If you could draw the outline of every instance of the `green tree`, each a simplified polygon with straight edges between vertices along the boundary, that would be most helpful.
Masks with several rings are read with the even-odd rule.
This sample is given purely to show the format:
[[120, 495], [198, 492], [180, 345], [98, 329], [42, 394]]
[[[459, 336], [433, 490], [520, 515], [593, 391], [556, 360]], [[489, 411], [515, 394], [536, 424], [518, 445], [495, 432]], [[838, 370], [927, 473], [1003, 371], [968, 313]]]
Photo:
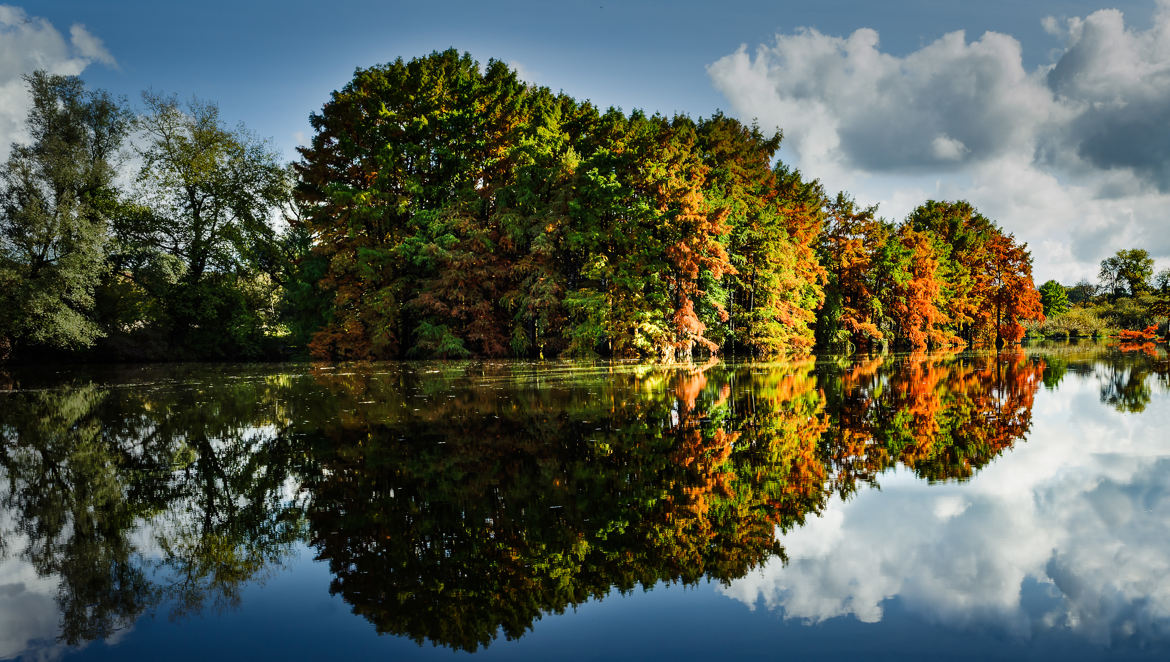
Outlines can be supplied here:
[[1069, 297], [1065, 288], [1054, 280], [1049, 280], [1042, 285], [1039, 289], [1044, 315], [1048, 317], [1061, 314], [1069, 310], [1070, 306]]
[[1124, 249], [1118, 251], [1115, 255], [1102, 261], [1099, 276], [1103, 287], [1115, 298], [1119, 296], [1135, 296], [1150, 289], [1150, 280], [1153, 275], [1154, 262], [1146, 249]]
[[1158, 291], [1164, 294], [1170, 293], [1170, 268], [1160, 270], [1155, 277], [1155, 283]]
[[816, 311], [824, 299], [823, 285], [825, 274], [813, 250], [824, 221], [825, 194], [818, 181], [805, 181], [799, 172], [774, 162], [781, 140], [781, 133], [765, 134], [756, 126], [746, 126], [719, 113], [699, 122], [699, 154], [709, 169], [704, 193], [710, 205], [724, 213], [730, 230], [726, 242], [732, 269], [720, 285], [726, 292], [726, 332], [722, 338], [727, 349], [755, 354], [805, 353], [814, 342], [812, 328]]
[[26, 124], [32, 140], [27, 144], [13, 144], [9, 158], [0, 170], [0, 357], [9, 346], [73, 349], [91, 346], [101, 333], [93, 318], [94, 290], [103, 275], [108, 216], [115, 206], [114, 161], [131, 120], [122, 104], [103, 91], [86, 91], [80, 78], [37, 72], [26, 77], [33, 101]]
[[1066, 288], [1070, 305], [1080, 305], [1090, 303], [1097, 294], [1098, 287], [1084, 278], [1072, 286]]
[[136, 181], [136, 206], [116, 227], [126, 272], [162, 305], [166, 317], [158, 323], [167, 328], [172, 343], [200, 356], [252, 354], [259, 351], [256, 345], [275, 322], [281, 254], [274, 220], [291, 195], [291, 176], [267, 142], [258, 139], [241, 126], [231, 130], [222, 122], [217, 105], [196, 100], [182, 106], [175, 98], [148, 93], [143, 95], [147, 110], [135, 123], [145, 141], [139, 152], [143, 162]]

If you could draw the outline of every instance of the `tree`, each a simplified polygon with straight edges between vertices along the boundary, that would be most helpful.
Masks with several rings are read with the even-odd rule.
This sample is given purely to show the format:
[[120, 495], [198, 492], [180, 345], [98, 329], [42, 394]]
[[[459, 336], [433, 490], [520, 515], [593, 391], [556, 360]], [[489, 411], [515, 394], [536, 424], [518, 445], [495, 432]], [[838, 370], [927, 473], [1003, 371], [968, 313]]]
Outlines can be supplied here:
[[930, 233], [916, 230], [909, 224], [903, 224], [899, 229], [896, 237], [892, 243], [898, 246], [899, 265], [893, 278], [894, 284], [891, 307], [891, 313], [904, 340], [917, 352], [931, 346], [938, 347], [952, 344], [953, 340], [943, 329], [947, 322], [946, 315], [939, 309], [942, 287], [939, 276], [940, 265], [935, 244]]
[[116, 197], [113, 162], [129, 127], [129, 115], [122, 104], [103, 91], [86, 92], [80, 78], [37, 72], [25, 78], [33, 99], [26, 123], [32, 140], [27, 145], [13, 144], [10, 156], [0, 171], [0, 356], [6, 353], [4, 345], [37, 346], [54, 349], [75, 349], [91, 346], [101, 331], [92, 318], [94, 290], [103, 274], [107, 224]]
[[143, 162], [136, 181], [136, 211], [126, 214], [115, 230], [123, 251], [121, 266], [164, 307], [173, 341], [203, 356], [247, 353], [275, 312], [276, 288], [273, 279], [280, 259], [274, 217], [290, 196], [291, 176], [269, 145], [253, 136], [244, 127], [226, 128], [215, 104], [197, 100], [181, 105], [176, 98], [147, 93], [143, 96], [148, 111], [135, 122], [146, 142], [138, 150]]
[[825, 194], [818, 181], [806, 181], [799, 172], [773, 162], [782, 139], [779, 133], [768, 135], [721, 114], [699, 121], [699, 154], [710, 170], [704, 192], [709, 204], [725, 213], [730, 232], [727, 238], [729, 261], [735, 271], [729, 273], [722, 286], [727, 295], [726, 345], [730, 350], [745, 350], [754, 354], [805, 354], [814, 344], [813, 326], [817, 309], [824, 300], [824, 272], [814, 250], [824, 221]]
[[1042, 285], [1039, 289], [1044, 315], [1047, 317], [1058, 315], [1068, 311], [1070, 307], [1069, 297], [1065, 288], [1054, 280], [1049, 280]]
[[997, 347], [1018, 342], [1023, 338], [1025, 330], [1020, 322], [1024, 320], [1045, 320], [1040, 294], [1034, 286], [1031, 270], [1032, 259], [1025, 244], [1017, 244], [1012, 235], [1005, 235], [997, 231], [988, 243], [990, 257], [988, 270], [989, 308], [994, 311], [995, 341]]
[[858, 209], [851, 199], [840, 193], [837, 200], [830, 206], [825, 230], [820, 237], [819, 256], [828, 273], [825, 305], [818, 316], [818, 334], [822, 342], [848, 341], [855, 346], [868, 347], [886, 340], [880, 327], [889, 325], [882, 295], [878, 290], [880, 254], [892, 231], [889, 224], [875, 217], [876, 207]]
[[1075, 305], [1081, 305], [1090, 302], [1097, 295], [1098, 287], [1087, 280], [1083, 279], [1072, 286], [1066, 288], [1070, 304]]
[[1170, 268], [1159, 271], [1155, 277], [1155, 283], [1159, 292], [1166, 294], [1170, 293]]
[[1149, 282], [1153, 274], [1154, 262], [1146, 249], [1124, 249], [1118, 251], [1115, 255], [1102, 261], [1099, 276], [1103, 286], [1114, 298], [1127, 295], [1132, 297], [1149, 290]]
[[296, 167], [301, 180], [298, 190], [323, 273], [316, 286], [329, 300], [323, 324], [310, 344], [314, 355], [343, 358], [569, 353], [672, 358], [700, 351], [713, 353], [732, 343], [756, 351], [808, 351], [823, 273], [813, 251], [824, 201], [818, 184], [770, 164], [779, 141], [722, 116], [703, 121], [611, 109], [601, 114], [590, 104], [522, 83], [508, 66], [495, 60], [482, 67], [469, 56], [452, 50], [360, 70], [311, 120], [317, 133]]
[[991, 335], [992, 322], [986, 304], [988, 281], [987, 261], [989, 257], [987, 243], [999, 230], [995, 223], [981, 214], [967, 201], [950, 202], [929, 200], [912, 212], [906, 221], [914, 230], [931, 233], [937, 245], [942, 303], [942, 311], [957, 334], [969, 342]]

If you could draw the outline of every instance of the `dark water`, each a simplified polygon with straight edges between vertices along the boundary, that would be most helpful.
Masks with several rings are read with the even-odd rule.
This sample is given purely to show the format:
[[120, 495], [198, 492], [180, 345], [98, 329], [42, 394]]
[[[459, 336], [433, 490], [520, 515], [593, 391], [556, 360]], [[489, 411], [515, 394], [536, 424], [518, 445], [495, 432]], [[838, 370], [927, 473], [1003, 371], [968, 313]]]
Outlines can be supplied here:
[[335, 366], [174, 366], [24, 370], [0, 375], [0, 530], [0, 659], [468, 659], [685, 659], [760, 656], [770, 659], [1167, 659], [1170, 653], [1170, 369], [1164, 348], [1039, 347], [1016, 353], [901, 356], [859, 360], [665, 367], [563, 363], [438, 363]]

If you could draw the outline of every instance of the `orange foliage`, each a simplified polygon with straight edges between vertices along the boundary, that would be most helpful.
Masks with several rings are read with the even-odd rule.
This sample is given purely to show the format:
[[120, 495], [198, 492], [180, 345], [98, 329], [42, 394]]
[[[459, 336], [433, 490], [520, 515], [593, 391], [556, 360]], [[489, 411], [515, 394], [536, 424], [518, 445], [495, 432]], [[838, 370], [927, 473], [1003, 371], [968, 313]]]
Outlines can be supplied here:
[[989, 313], [994, 312], [992, 322], [995, 326], [997, 343], [1016, 344], [1026, 335], [1020, 320], [1044, 320], [1043, 308], [1040, 295], [1033, 282], [1031, 270], [1031, 257], [1024, 244], [1016, 245], [1013, 235], [1004, 235], [997, 231], [988, 243], [989, 255]]
[[939, 261], [929, 234], [903, 226], [900, 231], [900, 241], [910, 252], [909, 277], [896, 287], [895, 300], [892, 309], [892, 315], [913, 349], [920, 351], [932, 344], [936, 346], [951, 344], [951, 338], [940, 329], [947, 319], [938, 306], [941, 289], [939, 274]]
[[1118, 335], [1119, 339], [1124, 342], [1138, 342], [1154, 340], [1157, 336], [1157, 325], [1150, 325], [1141, 331], [1125, 330], [1121, 330]]

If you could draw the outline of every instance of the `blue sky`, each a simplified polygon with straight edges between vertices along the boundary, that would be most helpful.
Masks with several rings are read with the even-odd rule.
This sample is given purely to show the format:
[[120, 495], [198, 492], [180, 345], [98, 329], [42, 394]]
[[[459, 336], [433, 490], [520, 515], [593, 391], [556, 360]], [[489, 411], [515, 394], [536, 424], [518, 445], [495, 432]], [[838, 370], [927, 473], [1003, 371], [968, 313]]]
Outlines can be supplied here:
[[[18, 75], [33, 66], [56, 68], [136, 101], [144, 88], [216, 101], [229, 122], [241, 121], [292, 159], [295, 145], [309, 132], [307, 117], [359, 67], [451, 47], [514, 64], [526, 79], [605, 105], [707, 116], [716, 109], [786, 130], [782, 157], [834, 189], [846, 189], [890, 218], [900, 218], [926, 197], [967, 198], [1033, 246], [1039, 279], [1094, 277], [1098, 260], [1120, 247], [1145, 246], [1167, 266], [1170, 247], [1163, 211], [1170, 202], [1170, 130], [1156, 121], [1170, 116], [1170, 48], [1159, 44], [1170, 32], [1170, 3], [1051, 1], [752, 2], [712, 4], [696, 2], [445, 2], [441, 3], [252, 1], [183, 3], [127, 1], [45, 0], [0, 7], [0, 133], [0, 144], [18, 138], [23, 109]], [[1119, 112], [1095, 115], [1084, 109], [1111, 103]], [[1131, 76], [1135, 62], [1150, 62], [1148, 70]], [[1051, 70], [1066, 71], [1060, 88]], [[1101, 87], [1101, 80], [1131, 83]], [[1114, 62], [1123, 51], [1131, 60]]]

